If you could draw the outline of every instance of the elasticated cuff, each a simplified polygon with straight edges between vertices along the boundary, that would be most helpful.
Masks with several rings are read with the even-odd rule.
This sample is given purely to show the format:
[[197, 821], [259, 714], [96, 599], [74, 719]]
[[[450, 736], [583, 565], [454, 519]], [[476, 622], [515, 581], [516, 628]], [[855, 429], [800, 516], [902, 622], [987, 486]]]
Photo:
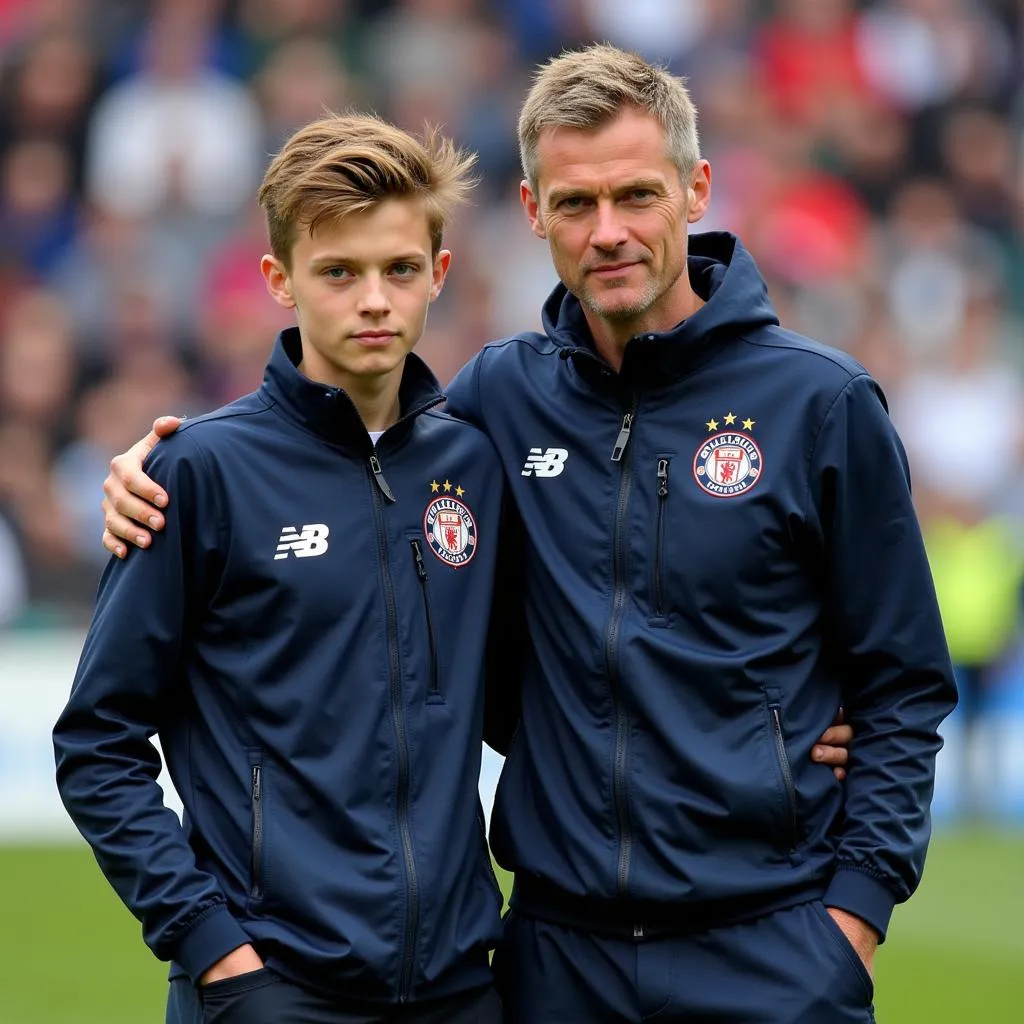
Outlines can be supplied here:
[[219, 905], [203, 916], [181, 939], [173, 957], [174, 961], [184, 969], [195, 985], [206, 970], [235, 949], [250, 942], [250, 938], [228, 911], [226, 905]]
[[886, 886], [864, 871], [839, 866], [823, 898], [824, 905], [844, 910], [864, 920], [878, 932], [880, 941], [884, 941], [889, 922], [896, 902], [894, 895]]

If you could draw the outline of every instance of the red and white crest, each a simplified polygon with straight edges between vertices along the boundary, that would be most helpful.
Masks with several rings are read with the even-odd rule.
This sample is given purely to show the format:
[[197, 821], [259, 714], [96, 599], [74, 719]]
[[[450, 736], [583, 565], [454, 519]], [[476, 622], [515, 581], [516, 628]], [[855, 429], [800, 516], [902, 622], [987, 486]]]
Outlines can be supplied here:
[[466, 504], [458, 499], [445, 496], [434, 498], [427, 506], [424, 517], [424, 534], [430, 548], [437, 557], [450, 566], [458, 568], [467, 564], [475, 554], [477, 542], [477, 531], [474, 517]]
[[693, 465], [694, 477], [702, 489], [715, 497], [726, 498], [740, 495], [751, 489], [764, 471], [761, 450], [751, 437], [743, 433], [729, 431], [718, 433], [704, 440], [695, 455]]

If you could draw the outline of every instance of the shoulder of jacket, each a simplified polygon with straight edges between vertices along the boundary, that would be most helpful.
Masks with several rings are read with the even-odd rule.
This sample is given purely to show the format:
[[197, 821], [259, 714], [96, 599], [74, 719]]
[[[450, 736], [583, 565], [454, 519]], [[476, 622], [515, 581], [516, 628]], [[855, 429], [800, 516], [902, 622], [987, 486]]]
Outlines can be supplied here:
[[780, 326], [767, 326], [746, 334], [739, 339], [744, 343], [777, 351], [781, 359], [787, 362], [798, 362], [802, 373], [812, 373], [825, 389], [842, 390], [845, 386], [858, 377], [870, 378], [867, 370], [854, 357], [843, 351], [821, 343]]
[[429, 432], [436, 430], [452, 431], [457, 432], [459, 437], [477, 443], [481, 449], [485, 449], [489, 453], [494, 451], [492, 443], [487, 433], [475, 425], [449, 413], [442, 407], [428, 410], [421, 416]]
[[560, 347], [550, 337], [540, 332], [526, 332], [490, 341], [472, 359], [477, 361], [499, 358], [508, 360], [520, 357], [556, 355]]
[[202, 415], [184, 420], [175, 433], [182, 434], [188, 433], [194, 442], [211, 440], [227, 427], [240, 425], [270, 411], [271, 406], [255, 391], [230, 403]]

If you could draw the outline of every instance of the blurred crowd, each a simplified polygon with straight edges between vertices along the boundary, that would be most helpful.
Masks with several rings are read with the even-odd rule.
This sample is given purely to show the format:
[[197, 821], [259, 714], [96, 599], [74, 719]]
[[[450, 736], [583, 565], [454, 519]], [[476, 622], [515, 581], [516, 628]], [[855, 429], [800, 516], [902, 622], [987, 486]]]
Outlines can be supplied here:
[[533, 65], [565, 47], [602, 38], [637, 50], [687, 76], [698, 106], [703, 149], [713, 168], [713, 202], [702, 227], [737, 231], [760, 263], [784, 325], [851, 352], [882, 382], [907, 448], [954, 659], [961, 668], [969, 701], [990, 697], [1022, 665], [1020, 619], [1024, 545], [1024, 3], [1018, 0], [150, 0], [0, 0], [0, 625], [25, 628], [86, 621], [102, 564], [100, 490], [110, 457], [144, 434], [155, 414], [199, 414], [257, 386], [273, 336], [288, 320], [265, 294], [257, 262], [267, 246], [254, 194], [267, 161], [289, 132], [328, 109], [369, 108], [414, 130], [435, 122], [479, 155], [480, 186], [448, 236], [455, 266], [420, 349], [443, 382], [487, 339], [537, 325], [540, 304], [554, 280], [545, 247], [528, 232], [519, 207], [515, 117]]

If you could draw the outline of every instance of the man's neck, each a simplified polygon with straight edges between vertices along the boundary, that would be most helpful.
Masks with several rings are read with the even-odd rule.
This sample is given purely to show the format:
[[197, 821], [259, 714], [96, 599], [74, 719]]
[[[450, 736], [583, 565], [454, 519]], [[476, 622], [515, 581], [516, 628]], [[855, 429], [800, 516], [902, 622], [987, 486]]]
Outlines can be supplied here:
[[[401, 375], [393, 375], [384, 381], [376, 380], [367, 382], [359, 380], [345, 389], [356, 408], [367, 430], [371, 432], [383, 431], [394, 425], [400, 417], [401, 413], [399, 395]], [[364, 386], [368, 384], [384, 383], [386, 387], [379, 389]]]
[[589, 327], [596, 351], [616, 373], [620, 371], [626, 347], [631, 339], [644, 333], [659, 333], [671, 330], [688, 318], [705, 304], [705, 300], [692, 289], [688, 289], [684, 301], [670, 310], [651, 310], [631, 320], [610, 320], [599, 316], [584, 307], [583, 311]]

